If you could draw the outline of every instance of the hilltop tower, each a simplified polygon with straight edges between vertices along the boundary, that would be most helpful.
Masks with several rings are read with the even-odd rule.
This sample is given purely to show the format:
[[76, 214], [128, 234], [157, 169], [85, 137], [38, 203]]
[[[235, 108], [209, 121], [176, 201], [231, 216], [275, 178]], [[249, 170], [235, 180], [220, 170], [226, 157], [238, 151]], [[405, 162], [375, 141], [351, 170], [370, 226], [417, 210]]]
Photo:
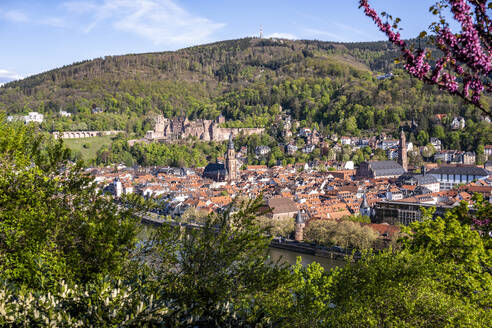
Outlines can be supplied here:
[[263, 37], [263, 30], [262, 25], [260, 25], [260, 29], [259, 38], [262, 39]]
[[226, 155], [226, 160], [227, 180], [230, 182], [236, 181], [237, 177], [237, 164], [233, 140], [233, 135], [234, 134], [230, 133], [227, 152]]
[[398, 163], [402, 166], [406, 173], [408, 171], [408, 167], [407, 150], [405, 132], [404, 134], [403, 128], [401, 131], [398, 158]]

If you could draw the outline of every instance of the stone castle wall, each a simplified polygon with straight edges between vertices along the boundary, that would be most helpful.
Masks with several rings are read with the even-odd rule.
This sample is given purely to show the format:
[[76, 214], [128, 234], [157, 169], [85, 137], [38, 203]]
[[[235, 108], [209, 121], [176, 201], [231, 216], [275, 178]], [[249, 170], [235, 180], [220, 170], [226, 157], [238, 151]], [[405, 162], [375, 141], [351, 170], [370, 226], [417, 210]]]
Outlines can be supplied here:
[[242, 133], [243, 134], [247, 136], [255, 134], [260, 134], [264, 132], [264, 128], [222, 128], [218, 127], [214, 129], [213, 141], [223, 141], [228, 140], [230, 134], [232, 133], [234, 137], [236, 137]]
[[223, 128], [219, 127], [219, 124], [225, 122], [224, 118], [220, 117], [216, 120], [201, 120], [191, 121], [186, 118], [178, 117], [171, 119], [164, 118], [163, 116], [157, 116], [154, 130], [147, 132], [145, 138], [150, 141], [171, 141], [193, 137], [203, 141], [223, 141], [228, 140], [230, 134], [232, 133], [234, 137], [242, 133], [245, 135], [260, 134], [264, 132], [264, 128]]
[[61, 138], [62, 139], [73, 139], [84, 138], [100, 136], [113, 135], [121, 133], [125, 133], [125, 131], [121, 131], [117, 130], [118, 131], [76, 131], [58, 132], [54, 132], [52, 133], [55, 139]]

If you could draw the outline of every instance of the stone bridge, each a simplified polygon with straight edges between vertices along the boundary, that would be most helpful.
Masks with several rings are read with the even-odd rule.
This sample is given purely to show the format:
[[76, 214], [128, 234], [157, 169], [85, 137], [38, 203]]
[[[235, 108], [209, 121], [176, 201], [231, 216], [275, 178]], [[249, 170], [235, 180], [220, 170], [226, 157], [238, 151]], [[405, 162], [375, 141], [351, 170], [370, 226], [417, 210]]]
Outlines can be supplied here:
[[101, 136], [111, 135], [115, 135], [121, 133], [125, 133], [125, 131], [122, 131], [116, 130], [114, 131], [77, 131], [57, 132], [53, 132], [53, 135], [55, 139], [61, 138], [62, 139], [70, 139], [87, 138]]

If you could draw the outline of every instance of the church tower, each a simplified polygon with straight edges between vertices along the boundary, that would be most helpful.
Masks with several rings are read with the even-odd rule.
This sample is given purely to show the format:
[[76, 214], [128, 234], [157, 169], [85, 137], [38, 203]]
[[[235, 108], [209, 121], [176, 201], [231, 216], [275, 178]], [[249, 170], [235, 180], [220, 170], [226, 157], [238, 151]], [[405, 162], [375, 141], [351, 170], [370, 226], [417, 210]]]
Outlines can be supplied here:
[[398, 157], [398, 163], [402, 166], [406, 173], [408, 171], [408, 167], [407, 150], [405, 133], [404, 132], [402, 128], [401, 132]]
[[233, 134], [231, 133], [229, 137], [228, 147], [226, 155], [226, 159], [227, 179], [230, 183], [231, 182], [235, 181], [237, 178], [237, 164], [233, 140]]

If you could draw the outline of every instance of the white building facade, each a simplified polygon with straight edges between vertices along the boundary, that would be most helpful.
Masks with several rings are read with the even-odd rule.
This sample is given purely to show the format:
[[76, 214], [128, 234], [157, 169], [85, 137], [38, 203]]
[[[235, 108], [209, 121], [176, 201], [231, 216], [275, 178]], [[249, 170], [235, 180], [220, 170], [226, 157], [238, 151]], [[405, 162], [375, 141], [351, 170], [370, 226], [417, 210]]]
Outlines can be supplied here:
[[439, 181], [440, 185], [440, 190], [448, 190], [452, 189], [456, 186], [462, 184], [467, 184], [473, 181], [484, 180], [489, 176], [489, 172], [483, 168], [478, 167], [474, 166], [465, 166], [460, 165], [458, 166], [443, 166], [432, 170], [427, 173], [432, 175]]

